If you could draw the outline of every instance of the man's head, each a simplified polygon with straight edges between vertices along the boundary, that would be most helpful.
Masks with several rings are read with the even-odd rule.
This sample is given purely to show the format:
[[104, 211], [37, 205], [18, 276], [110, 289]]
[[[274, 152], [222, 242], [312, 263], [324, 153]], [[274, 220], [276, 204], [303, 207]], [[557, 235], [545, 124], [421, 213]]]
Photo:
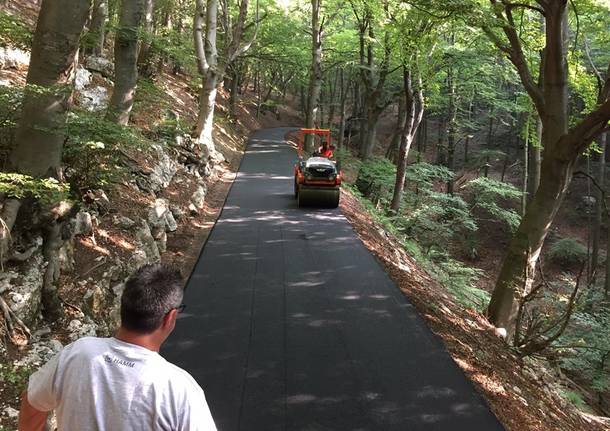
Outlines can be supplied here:
[[183, 298], [183, 283], [181, 275], [177, 270], [160, 264], [152, 264], [141, 267], [127, 282], [121, 300], [121, 327], [134, 333], [145, 334], [150, 334], [160, 329], [169, 335], [174, 326], [178, 307], [180, 306]]

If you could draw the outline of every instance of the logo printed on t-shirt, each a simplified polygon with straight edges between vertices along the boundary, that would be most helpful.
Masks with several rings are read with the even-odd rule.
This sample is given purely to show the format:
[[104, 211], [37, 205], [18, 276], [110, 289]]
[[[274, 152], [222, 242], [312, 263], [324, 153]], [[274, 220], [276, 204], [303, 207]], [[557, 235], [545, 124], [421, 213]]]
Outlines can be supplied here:
[[106, 355], [103, 355], [105, 362], [111, 364], [115, 364], [132, 368], [135, 366], [135, 362], [130, 361], [126, 361], [112, 356], [108, 354], [104, 354]]

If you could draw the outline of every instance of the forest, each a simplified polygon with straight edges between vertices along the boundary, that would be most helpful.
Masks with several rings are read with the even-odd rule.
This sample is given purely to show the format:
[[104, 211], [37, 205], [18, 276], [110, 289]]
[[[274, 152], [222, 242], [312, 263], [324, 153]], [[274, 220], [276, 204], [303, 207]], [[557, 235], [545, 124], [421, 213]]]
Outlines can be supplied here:
[[[280, 126], [330, 128], [345, 178], [341, 208], [363, 238], [376, 237], [378, 259], [397, 259], [422, 276], [411, 283], [430, 284], [436, 291], [412, 300], [453, 352], [453, 348], [471, 351], [472, 360], [496, 376], [502, 389], [479, 389], [487, 399], [508, 390], [514, 401], [488, 401], [507, 430], [610, 429], [610, 182], [610, 0], [0, 0], [0, 358], [0, 430], [15, 429], [19, 395], [30, 373], [61, 346], [84, 335], [109, 335], [116, 324], [120, 283], [138, 266], [159, 260], [176, 264], [190, 274], [204, 240], [221, 208], [252, 130]], [[459, 321], [465, 337], [447, 341], [448, 315]], [[528, 389], [522, 396], [509, 376], [518, 372]], [[558, 412], [542, 419], [534, 407]], [[489, 347], [485, 360], [475, 357]]]

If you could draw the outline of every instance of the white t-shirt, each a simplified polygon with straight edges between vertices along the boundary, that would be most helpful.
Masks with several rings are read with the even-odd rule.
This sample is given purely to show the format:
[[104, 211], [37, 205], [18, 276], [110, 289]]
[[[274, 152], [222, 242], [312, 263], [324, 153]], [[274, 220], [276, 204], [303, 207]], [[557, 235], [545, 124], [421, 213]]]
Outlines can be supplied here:
[[56, 410], [59, 431], [117, 431], [126, 430], [217, 431], [202, 389], [187, 372], [165, 360], [157, 353], [142, 347], [112, 338], [84, 337], [67, 346], [39, 370], [30, 377], [27, 394], [29, 403], [35, 408], [42, 411]]

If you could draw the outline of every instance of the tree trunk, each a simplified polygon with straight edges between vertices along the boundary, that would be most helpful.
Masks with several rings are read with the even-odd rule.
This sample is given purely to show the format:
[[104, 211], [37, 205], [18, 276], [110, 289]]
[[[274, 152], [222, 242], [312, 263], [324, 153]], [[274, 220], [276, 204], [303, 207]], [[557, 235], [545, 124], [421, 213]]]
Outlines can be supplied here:
[[115, 61], [115, 76], [114, 89], [109, 104], [106, 119], [122, 125], [128, 124], [135, 97], [138, 74], [137, 67], [139, 33], [144, 14], [145, 0], [123, 0], [121, 5], [119, 23], [116, 36], [114, 49]]
[[208, 0], [205, 9], [205, 40], [203, 36], [204, 7], [203, 0], [197, 0], [194, 24], [194, 34], [198, 65], [198, 69], [203, 81], [202, 89], [200, 93], [199, 110], [195, 133], [204, 152], [201, 157], [205, 160], [210, 155], [215, 157], [216, 153], [212, 135], [213, 129], [214, 112], [218, 80], [218, 58], [216, 46], [217, 30], [217, 13], [218, 5], [217, 0]]
[[390, 143], [386, 151], [385, 157], [389, 160], [396, 164], [397, 164], [398, 160], [398, 155], [400, 148], [400, 144], [402, 141], [402, 136], [404, 133], [405, 123], [407, 120], [407, 111], [405, 106], [406, 100], [405, 102], [406, 97], [401, 96], [399, 99], [398, 112], [396, 119], [396, 125], [393, 133], [391, 137]]
[[[10, 156], [11, 168], [20, 173], [38, 177], [57, 177], [60, 166], [64, 137], [63, 128], [65, 121], [65, 114], [72, 94], [73, 78], [73, 70], [82, 32], [89, 14], [91, 2], [87, 0], [43, 0], [41, 7], [32, 46], [31, 58], [27, 76], [22, 111], [16, 133], [15, 146]], [[32, 87], [42, 87], [50, 90], [41, 94]]]
[[468, 123], [467, 134], [465, 138], [464, 151], [464, 155], [463, 162], [465, 167], [467, 166], [469, 158], [469, 150], [471, 135], [472, 131], [471, 126], [473, 111], [475, 94], [473, 94], [469, 102], [468, 115]]
[[[305, 128], [314, 128], [318, 113], [322, 83], [322, 71], [321, 67], [322, 57], [322, 27], [320, 19], [321, 0], [311, 0], [312, 10], [312, 16], [311, 31], [312, 37], [311, 54], [312, 58], [310, 70], [310, 77], [307, 101], [307, 108], [305, 118]], [[311, 153], [313, 149], [313, 135], [306, 135], [304, 151], [307, 153]]]
[[[545, 28], [546, 46], [544, 50], [544, 75], [542, 92], [532, 81], [520, 47], [520, 43], [513, 26], [507, 24], [504, 28], [514, 50], [509, 52], [511, 60], [519, 72], [523, 83], [535, 104], [543, 123], [542, 140], [544, 155], [542, 160], [540, 185], [519, 226], [503, 262], [488, 308], [489, 319], [495, 326], [506, 328], [509, 333], [513, 332], [519, 296], [529, 293], [535, 274], [535, 268], [544, 240], [565, 195], [572, 176], [573, 166], [583, 150], [606, 126], [610, 116], [610, 79], [604, 86], [605, 101], [594, 111], [568, 130], [568, 85], [566, 37], [567, 27], [567, 2], [545, 2], [542, 7], [545, 11]], [[510, 6], [506, 15], [511, 19]]]
[[92, 17], [90, 27], [90, 31], [93, 37], [92, 46], [87, 49], [88, 54], [96, 56], [102, 56], [105, 40], [105, 36], [106, 22], [108, 18], [108, 0], [95, 0], [92, 13]]
[[440, 118], [438, 122], [436, 149], [436, 155], [435, 160], [437, 165], [445, 165], [446, 161], [445, 160], [444, 141], [446, 124], [445, 118], [443, 114], [440, 114]]
[[393, 212], [398, 213], [402, 199], [406, 178], [406, 170], [409, 150], [423, 116], [424, 106], [424, 100], [421, 79], [418, 79], [418, 88], [416, 93], [414, 90], [412, 84], [411, 72], [405, 67], [403, 71], [403, 78], [405, 90], [405, 101], [406, 119], [403, 130], [398, 158], [396, 178], [391, 206], [390, 207]]
[[334, 120], [336, 108], [335, 103], [336, 94], [340, 76], [340, 69], [338, 68], [335, 73], [335, 77], [334, 81], [331, 86], [329, 93], [329, 99], [328, 122], [328, 128], [333, 129]]
[[[601, 227], [603, 219], [603, 203], [604, 195], [603, 190], [597, 189], [596, 194], [595, 217], [592, 229], [592, 247], [590, 267], [590, 274], [595, 274], [598, 265], [601, 234]], [[605, 180], [606, 161], [605, 163], [607, 144], [607, 134], [603, 133], [599, 139], [599, 147], [602, 149], [598, 159], [597, 180], [599, 187], [604, 188]]]
[[[77, 56], [81, 36], [89, 15], [91, 4], [90, 0], [43, 0], [39, 14], [33, 41], [22, 111], [16, 134], [16, 145], [10, 156], [11, 168], [17, 172], [35, 177], [49, 177], [60, 178], [60, 167], [64, 139], [63, 128], [65, 124], [65, 116], [72, 93], [73, 79], [73, 70]], [[53, 263], [56, 258], [45, 253], [48, 265], [45, 271], [42, 301], [46, 308], [45, 315], [52, 317], [59, 313], [61, 308], [55, 285], [56, 278], [49, 278]], [[8, 235], [13, 226], [21, 203], [14, 199], [10, 199], [4, 204], [3, 215], [7, 216], [2, 231], [0, 250], [5, 252]], [[53, 238], [45, 237], [45, 251], [54, 245]], [[48, 91], [41, 93], [32, 87], [39, 87]], [[54, 223], [52, 229], [57, 228]]]
[[520, 296], [529, 292], [534, 279], [536, 263], [552, 220], [560, 207], [571, 179], [574, 160], [563, 160], [559, 157], [546, 153], [542, 163], [542, 169], [545, 174], [542, 178], [538, 191], [529, 206], [514, 236], [511, 241], [497, 280], [487, 312], [489, 318], [496, 326], [506, 328], [511, 334], [514, 329], [512, 325], [516, 317], [518, 300]]
[[[449, 170], [453, 172], [455, 168], [455, 151], [457, 128], [457, 112], [456, 89], [453, 73], [453, 69], [450, 65], [447, 76], [447, 81], [449, 93], [449, 114], [448, 125], [447, 148], [447, 161], [446, 165]], [[449, 179], [447, 183], [447, 194], [453, 194], [454, 190], [454, 183], [453, 179]], [[453, 34], [451, 38], [453, 46], [455, 36]]]
[[239, 84], [239, 74], [237, 65], [234, 64], [230, 67], [229, 72], [231, 75], [231, 84], [229, 87], [229, 110], [231, 117], [236, 118], [236, 111], [238, 94]]
[[150, 66], [149, 61], [150, 57], [151, 43], [154, 27], [154, 20], [155, 0], [145, 0], [144, 9], [143, 30], [145, 33], [139, 50], [138, 63], [140, 70], [143, 74], [148, 75], [150, 71]]
[[531, 202], [537, 190], [540, 183], [542, 155], [542, 123], [538, 117], [536, 124], [537, 128], [537, 138], [536, 142], [532, 143], [528, 146], [528, 175], [527, 198], [528, 204]]
[[521, 217], [525, 214], [527, 206], [528, 201], [527, 197], [527, 193], [529, 182], [529, 167], [530, 139], [531, 110], [531, 107], [526, 117], [525, 132], [524, 148], [523, 157], [523, 178], [522, 182], [521, 213]]
[[343, 148], [344, 137], [345, 133], [345, 128], [346, 106], [346, 96], [349, 90], [345, 88], [344, 77], [344, 70], [342, 67], [340, 70], [340, 118], [338, 139], [337, 148]]

